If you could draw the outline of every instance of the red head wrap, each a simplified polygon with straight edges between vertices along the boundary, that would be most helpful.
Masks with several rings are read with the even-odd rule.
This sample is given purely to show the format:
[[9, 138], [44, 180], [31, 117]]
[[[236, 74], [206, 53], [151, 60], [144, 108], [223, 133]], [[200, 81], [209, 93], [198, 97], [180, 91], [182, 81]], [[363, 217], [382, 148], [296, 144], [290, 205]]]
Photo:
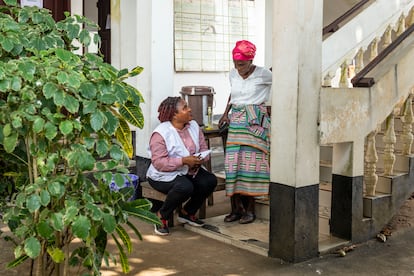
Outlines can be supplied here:
[[236, 41], [236, 45], [234, 48], [232, 52], [233, 58], [233, 60], [241, 60], [245, 61], [254, 59], [256, 51], [256, 48], [254, 44], [246, 40]]

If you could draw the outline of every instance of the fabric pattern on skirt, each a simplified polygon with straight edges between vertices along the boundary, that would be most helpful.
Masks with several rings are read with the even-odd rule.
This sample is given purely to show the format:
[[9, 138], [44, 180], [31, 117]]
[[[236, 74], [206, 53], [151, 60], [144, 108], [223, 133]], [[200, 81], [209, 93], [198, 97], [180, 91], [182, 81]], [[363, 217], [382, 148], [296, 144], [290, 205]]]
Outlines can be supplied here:
[[239, 194], [260, 197], [268, 196], [269, 184], [269, 164], [268, 155], [254, 148], [248, 146], [232, 145], [227, 147], [226, 148], [225, 170], [226, 172], [226, 195], [231, 196], [234, 194]]
[[[231, 121], [229, 129], [226, 147], [225, 167], [226, 177], [226, 195], [231, 196], [235, 194], [247, 195], [262, 198], [268, 195], [270, 177], [269, 158], [269, 130], [270, 122], [267, 114], [262, 112], [262, 106], [248, 106], [247, 108], [241, 107], [232, 108]], [[256, 116], [259, 116], [259, 121]]]

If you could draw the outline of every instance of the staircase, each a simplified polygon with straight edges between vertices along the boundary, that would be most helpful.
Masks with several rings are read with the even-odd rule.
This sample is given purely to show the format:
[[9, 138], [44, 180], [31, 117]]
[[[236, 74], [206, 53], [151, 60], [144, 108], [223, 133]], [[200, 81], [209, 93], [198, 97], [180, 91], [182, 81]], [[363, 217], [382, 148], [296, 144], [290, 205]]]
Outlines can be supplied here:
[[[363, 241], [373, 237], [383, 228], [414, 190], [413, 165], [411, 152], [413, 115], [412, 106], [412, 89], [414, 85], [410, 66], [414, 61], [414, 37], [413, 32], [414, 14], [413, 9], [414, 1], [375, 1], [336, 32], [325, 39], [323, 45], [323, 75], [320, 105], [320, 145], [321, 149], [320, 188], [320, 234], [337, 236], [353, 242]], [[350, 184], [349, 194], [340, 190], [344, 177]], [[362, 35], [367, 33], [354, 42], [353, 38], [358, 32]], [[329, 202], [329, 192], [332, 196]]]

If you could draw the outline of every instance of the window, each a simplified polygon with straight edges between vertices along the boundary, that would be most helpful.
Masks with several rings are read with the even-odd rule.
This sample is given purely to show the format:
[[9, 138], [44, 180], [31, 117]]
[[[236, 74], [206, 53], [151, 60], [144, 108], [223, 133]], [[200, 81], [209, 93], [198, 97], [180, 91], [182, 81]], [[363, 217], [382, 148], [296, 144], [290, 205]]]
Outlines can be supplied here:
[[232, 66], [231, 51], [236, 41], [244, 39], [250, 40], [254, 40], [255, 28], [253, 18], [255, 5], [255, 1], [247, 0], [174, 0], [174, 33], [175, 71], [182, 71], [206, 72], [225, 71], [229, 71]]

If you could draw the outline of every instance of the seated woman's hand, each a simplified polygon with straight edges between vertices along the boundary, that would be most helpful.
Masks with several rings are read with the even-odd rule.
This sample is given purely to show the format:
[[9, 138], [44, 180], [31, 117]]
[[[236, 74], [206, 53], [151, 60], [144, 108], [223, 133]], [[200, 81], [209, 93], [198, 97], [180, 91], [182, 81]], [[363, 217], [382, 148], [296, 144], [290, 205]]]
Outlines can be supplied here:
[[190, 155], [191, 156], [184, 157], [182, 158], [182, 162], [184, 165], [188, 165], [191, 168], [196, 168], [201, 166], [204, 162], [204, 160], [196, 156]]

